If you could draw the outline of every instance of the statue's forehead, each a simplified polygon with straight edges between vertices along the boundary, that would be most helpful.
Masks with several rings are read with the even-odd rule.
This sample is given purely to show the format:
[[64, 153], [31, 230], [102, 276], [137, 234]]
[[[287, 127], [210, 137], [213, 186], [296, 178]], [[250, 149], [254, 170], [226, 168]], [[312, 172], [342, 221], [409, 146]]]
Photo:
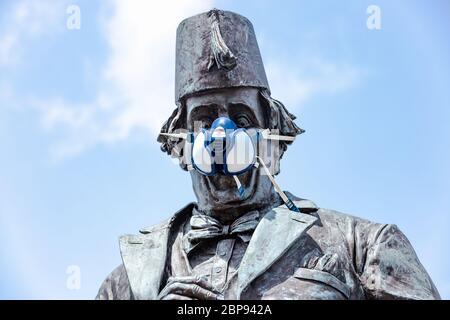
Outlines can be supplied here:
[[263, 127], [266, 125], [266, 114], [264, 111], [259, 98], [259, 88], [247, 87], [243, 87], [239, 88], [230, 88], [195, 94], [186, 99], [186, 105], [188, 126], [191, 125], [193, 120], [200, 116], [203, 117], [205, 114], [209, 116], [225, 116], [231, 118], [236, 115], [245, 112], [249, 117], [255, 121], [256, 126]]
[[257, 88], [231, 88], [224, 90], [218, 90], [200, 93], [193, 95], [186, 99], [187, 111], [189, 112], [195, 108], [211, 105], [217, 105], [225, 107], [229, 106], [231, 104], [243, 104], [251, 107], [257, 108], [259, 103], [258, 96], [259, 93]]

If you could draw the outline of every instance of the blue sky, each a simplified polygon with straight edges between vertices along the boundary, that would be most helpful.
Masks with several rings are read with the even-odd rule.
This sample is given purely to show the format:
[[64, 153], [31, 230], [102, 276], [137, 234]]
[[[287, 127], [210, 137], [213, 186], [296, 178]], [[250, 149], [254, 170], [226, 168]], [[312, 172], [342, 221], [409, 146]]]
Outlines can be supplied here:
[[[0, 257], [0, 299], [41, 298], [93, 298], [106, 275], [120, 263], [118, 236], [161, 221], [194, 198], [189, 177], [161, 152], [155, 140], [158, 129], [174, 107], [173, 88], [175, 29], [180, 19], [215, 7], [235, 11], [248, 17], [254, 23], [273, 95], [298, 116], [297, 123], [306, 130], [284, 156], [278, 182], [284, 189], [314, 201], [319, 205], [380, 222], [397, 224], [408, 237], [443, 297], [450, 298], [450, 259], [447, 254], [450, 243], [450, 128], [450, 78], [449, 1], [283, 1], [190, 1], [167, 1], [158, 6], [148, 1], [19, 1], [0, 1]], [[381, 30], [368, 30], [366, 8], [373, 3], [381, 9]], [[77, 4], [81, 13], [81, 29], [67, 30], [67, 6]], [[67, 267], [79, 266], [80, 288], [72, 291], [67, 285]]]

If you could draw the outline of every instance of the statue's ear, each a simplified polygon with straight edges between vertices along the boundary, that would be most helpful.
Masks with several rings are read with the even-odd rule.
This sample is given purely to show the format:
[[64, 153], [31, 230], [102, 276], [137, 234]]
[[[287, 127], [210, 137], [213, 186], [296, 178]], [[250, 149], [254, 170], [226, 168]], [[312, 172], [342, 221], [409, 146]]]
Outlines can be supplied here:
[[[178, 129], [186, 129], [186, 109], [183, 102], [178, 102], [178, 108], [174, 109], [170, 117], [166, 120], [161, 129], [159, 133], [174, 133]], [[166, 153], [170, 155], [172, 154], [172, 149], [176, 144], [167, 136], [159, 134], [157, 140], [161, 145], [161, 150]]]
[[[294, 121], [296, 117], [288, 111], [286, 107], [279, 101], [272, 98], [267, 90], [261, 90], [260, 93], [262, 105], [265, 107], [267, 120], [268, 129], [273, 129], [277, 130], [279, 135], [286, 136], [290, 136], [294, 137], [304, 132], [304, 130], [300, 128], [296, 125]], [[279, 145], [280, 147], [280, 151], [279, 158], [281, 158], [288, 145], [293, 142], [287, 141], [280, 141]]]
[[294, 121], [296, 118], [296, 116], [289, 112], [283, 103], [271, 97], [267, 90], [261, 90], [260, 92], [263, 104], [268, 112], [266, 112], [269, 121], [268, 126], [269, 129], [277, 129], [280, 135], [291, 136], [295, 136], [304, 132], [304, 130], [298, 127]]
[[185, 139], [171, 139], [170, 135], [166, 135], [168, 134], [175, 133], [179, 130], [186, 130], [186, 109], [184, 103], [180, 102], [177, 108], [173, 111], [171, 115], [165, 122], [162, 127], [158, 136], [157, 141], [161, 143], [161, 150], [169, 155], [173, 158], [177, 158], [180, 166], [183, 170], [187, 170], [187, 165], [184, 160], [183, 153], [184, 147], [186, 142]]

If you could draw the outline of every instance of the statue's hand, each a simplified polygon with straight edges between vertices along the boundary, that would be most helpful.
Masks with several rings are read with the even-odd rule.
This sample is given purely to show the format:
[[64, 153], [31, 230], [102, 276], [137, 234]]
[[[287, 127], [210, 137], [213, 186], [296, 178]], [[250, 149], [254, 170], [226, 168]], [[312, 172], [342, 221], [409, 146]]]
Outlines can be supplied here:
[[173, 277], [169, 278], [167, 283], [158, 296], [158, 300], [218, 300], [223, 299], [222, 295], [214, 290], [210, 284], [205, 280], [200, 277], [190, 276], [188, 277]]

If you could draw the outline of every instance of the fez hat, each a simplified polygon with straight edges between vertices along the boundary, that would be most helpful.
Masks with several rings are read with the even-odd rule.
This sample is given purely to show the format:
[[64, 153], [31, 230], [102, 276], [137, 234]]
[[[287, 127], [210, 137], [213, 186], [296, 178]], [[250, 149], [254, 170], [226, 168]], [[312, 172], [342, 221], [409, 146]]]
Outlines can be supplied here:
[[262, 88], [270, 91], [254, 30], [252, 24], [247, 18], [232, 12], [213, 9], [213, 10], [190, 17], [182, 21], [177, 28], [176, 49], [175, 101], [177, 104], [185, 97], [205, 90], [244, 86]]

